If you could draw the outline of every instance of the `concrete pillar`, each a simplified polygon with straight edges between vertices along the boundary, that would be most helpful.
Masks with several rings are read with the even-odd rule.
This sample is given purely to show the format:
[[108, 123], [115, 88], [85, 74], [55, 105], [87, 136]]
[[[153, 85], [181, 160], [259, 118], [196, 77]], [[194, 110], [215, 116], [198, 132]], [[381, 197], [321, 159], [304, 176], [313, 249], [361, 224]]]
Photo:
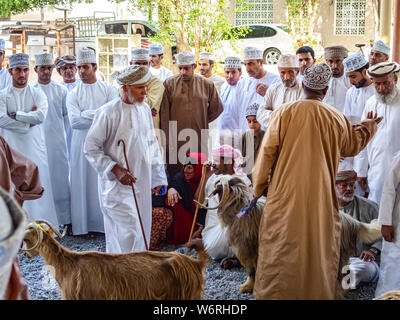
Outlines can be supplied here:
[[392, 17], [392, 0], [381, 0], [380, 3], [380, 25], [379, 36], [382, 41], [389, 45], [390, 45], [391, 39]]
[[394, 0], [394, 21], [393, 28], [392, 49], [392, 60], [397, 62], [400, 63], [400, 0]]

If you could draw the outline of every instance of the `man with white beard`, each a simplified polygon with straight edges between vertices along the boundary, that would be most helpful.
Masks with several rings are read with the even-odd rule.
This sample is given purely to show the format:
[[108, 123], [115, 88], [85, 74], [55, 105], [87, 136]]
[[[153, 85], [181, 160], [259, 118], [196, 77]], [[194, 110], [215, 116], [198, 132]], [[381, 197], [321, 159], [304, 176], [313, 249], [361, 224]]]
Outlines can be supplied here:
[[33, 86], [42, 90], [46, 95], [48, 102], [48, 110], [46, 118], [43, 125], [46, 139], [47, 155], [54, 202], [56, 209], [59, 224], [67, 225], [71, 228], [70, 194], [69, 177], [69, 168], [65, 126], [65, 118], [69, 118], [66, 107], [66, 99], [68, 92], [67, 88], [62, 85], [51, 80], [52, 73], [54, 68], [52, 54], [44, 52], [40, 54], [35, 54], [35, 71], [38, 76], [38, 82]]
[[302, 84], [297, 81], [297, 77], [299, 73], [299, 68], [297, 58], [296, 56], [289, 54], [283, 54], [280, 58], [277, 65], [280, 77], [282, 81], [273, 84], [269, 87], [265, 96], [263, 104], [260, 107], [257, 112], [257, 121], [266, 128], [268, 125], [269, 118], [273, 110], [286, 103], [295, 101], [303, 97], [303, 93]]
[[[339, 211], [346, 214], [363, 223], [369, 223], [373, 220], [378, 218], [378, 206], [374, 202], [359, 196], [355, 195], [355, 184], [357, 176], [356, 172], [353, 170], [339, 170], [337, 174], [335, 188], [339, 206]], [[357, 244], [357, 256], [349, 258], [349, 267], [354, 277], [354, 282], [351, 283], [353, 290], [357, 287], [360, 282], [369, 282], [376, 281], [379, 275], [379, 267], [375, 261], [376, 261], [379, 256], [382, 249], [382, 240], [380, 239], [371, 244]]]
[[29, 55], [22, 53], [11, 55], [9, 72], [12, 77], [12, 85], [4, 89], [0, 93], [0, 134], [12, 148], [20, 152], [36, 164], [39, 168], [40, 180], [45, 191], [42, 197], [36, 200], [25, 202], [23, 207], [28, 214], [29, 218], [33, 220], [44, 219], [50, 222], [56, 230], [59, 226], [54, 203], [49, 170], [44, 128], [42, 124], [45, 120], [48, 110], [48, 104], [46, 96], [43, 91], [28, 84], [29, 70]]
[[90, 232], [104, 232], [104, 225], [100, 207], [98, 191], [98, 177], [96, 172], [91, 166], [85, 157], [83, 152], [83, 148], [86, 136], [89, 129], [92, 124], [94, 116], [98, 108], [110, 101], [118, 97], [118, 90], [113, 86], [96, 78], [97, 65], [95, 53], [91, 48], [83, 48], [78, 52], [77, 61], [78, 71], [82, 82], [78, 83], [74, 89], [68, 93], [66, 105], [68, 110], [68, 114], [72, 130], [70, 172], [71, 194], [71, 210], [72, 230], [74, 235], [88, 234]]
[[375, 95], [368, 99], [364, 109], [362, 119], [365, 119], [368, 112], [372, 112], [384, 117], [382, 122], [379, 124], [378, 129], [375, 135], [364, 149], [355, 157], [354, 164], [354, 169], [358, 174], [358, 180], [361, 185], [368, 183], [370, 190], [368, 198], [379, 204], [381, 197], [384, 180], [389, 169], [394, 155], [400, 150], [400, 98], [399, 89], [396, 88], [398, 77], [396, 73], [400, 71], [400, 65], [395, 62], [384, 62], [374, 65], [368, 69], [367, 74], [372, 80], [376, 91]]
[[[151, 77], [148, 67], [132, 65], [118, 74], [117, 81], [124, 91], [121, 98], [114, 99], [105, 105], [97, 112], [87, 136], [85, 144], [85, 155], [99, 175], [99, 188], [101, 200], [101, 206], [104, 217], [106, 240], [106, 252], [113, 253], [124, 253], [146, 250], [137, 210], [132, 192], [131, 185], [135, 182], [135, 190], [146, 241], [149, 247], [152, 218], [151, 193], [158, 195], [162, 186], [166, 187], [167, 180], [152, 121], [152, 116], [149, 106], [144, 102], [147, 84]], [[125, 159], [123, 146], [118, 144], [121, 138], [126, 144], [126, 153], [127, 159]], [[125, 169], [126, 165], [128, 160], [130, 171]]]
[[333, 46], [325, 48], [324, 54], [326, 62], [331, 68], [332, 72], [332, 76], [328, 87], [328, 91], [323, 100], [326, 103], [330, 105], [338, 110], [342, 112], [344, 111], [344, 106], [346, 95], [347, 90], [351, 87], [349, 80], [344, 73], [343, 61], [348, 55], [348, 51], [345, 47], [341, 46]]
[[[368, 77], [367, 72], [369, 64], [362, 53], [358, 53], [344, 59], [343, 63], [346, 76], [348, 77], [352, 87], [347, 91], [346, 96], [344, 110], [344, 114], [353, 125], [359, 123], [361, 120], [362, 114], [367, 100], [375, 94], [375, 89], [371, 79]], [[354, 157], [350, 157], [342, 160], [339, 164], [339, 169], [345, 170], [349, 170], [353, 169], [353, 165]], [[357, 186], [356, 193], [359, 195], [365, 195], [367, 185], [362, 186]]]

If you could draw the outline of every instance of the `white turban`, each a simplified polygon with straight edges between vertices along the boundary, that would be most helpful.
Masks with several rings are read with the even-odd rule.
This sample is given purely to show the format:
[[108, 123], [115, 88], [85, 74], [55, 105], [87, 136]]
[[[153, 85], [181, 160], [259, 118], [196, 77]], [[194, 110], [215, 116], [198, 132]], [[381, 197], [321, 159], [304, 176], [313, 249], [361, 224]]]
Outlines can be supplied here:
[[328, 86], [330, 79], [332, 75], [332, 71], [330, 67], [325, 63], [314, 65], [312, 66], [307, 68], [304, 73], [303, 82], [304, 86], [311, 89], [320, 90], [324, 89]]
[[148, 67], [147, 66], [135, 65], [130, 65], [130, 66], [124, 69], [120, 72], [115, 72], [113, 75], [117, 82], [120, 86], [127, 85], [137, 85], [145, 83], [149, 81], [151, 77], [151, 73]]
[[77, 64], [94, 63], [96, 64], [97, 63], [96, 58], [96, 54], [94, 50], [90, 48], [86, 47], [84, 47], [78, 52], [77, 59]]
[[283, 68], [299, 68], [298, 60], [296, 56], [291, 54], [284, 54], [279, 58], [277, 66]]
[[215, 60], [215, 58], [213, 54], [209, 52], [201, 52], [199, 56], [199, 60]]
[[195, 64], [195, 55], [187, 51], [184, 51], [176, 55], [177, 65], [191, 65]]
[[226, 57], [224, 63], [224, 69], [231, 68], [238, 68], [238, 69], [242, 67], [241, 64], [241, 59], [237, 57], [233, 57], [234, 56], [230, 57]]
[[163, 48], [161, 44], [155, 43], [151, 43], [149, 46], [149, 55], [162, 55], [163, 53]]
[[362, 53], [357, 53], [348, 57], [343, 60], [344, 70], [347, 74], [347, 72], [352, 72], [360, 69], [368, 64], [368, 61], [367, 61]]
[[131, 59], [132, 61], [141, 60], [149, 60], [149, 50], [145, 48], [137, 48], [133, 50], [132, 49], [131, 55]]
[[391, 48], [382, 41], [381, 40], [377, 40], [379, 41], [374, 42], [374, 44], [371, 50], [378, 51], [383, 53], [387, 55], [391, 54], [390, 53]]
[[35, 57], [35, 66], [51, 65], [51, 66], [55, 65], [53, 63], [53, 57], [51, 53], [43, 52], [44, 53], [36, 54]]
[[387, 75], [391, 73], [395, 73], [400, 71], [400, 66], [398, 63], [394, 62], [382, 62], [377, 64], [370, 67], [367, 71], [368, 76], [372, 78], [377, 77], [382, 77]]
[[244, 50], [244, 60], [258, 60], [263, 59], [263, 51], [255, 47], [246, 47]]
[[24, 53], [18, 53], [11, 56], [10, 55], [9, 62], [9, 68], [13, 68], [17, 66], [28, 66], [29, 68], [29, 55]]

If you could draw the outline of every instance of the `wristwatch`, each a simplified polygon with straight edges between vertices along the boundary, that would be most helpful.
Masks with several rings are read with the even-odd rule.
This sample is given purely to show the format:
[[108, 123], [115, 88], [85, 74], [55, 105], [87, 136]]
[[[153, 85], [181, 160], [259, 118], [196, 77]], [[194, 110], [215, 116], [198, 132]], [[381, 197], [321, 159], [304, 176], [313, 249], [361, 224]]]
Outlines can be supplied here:
[[368, 250], [371, 252], [376, 256], [377, 256], [379, 252], [378, 249], [377, 249], [373, 247], [372, 247]]

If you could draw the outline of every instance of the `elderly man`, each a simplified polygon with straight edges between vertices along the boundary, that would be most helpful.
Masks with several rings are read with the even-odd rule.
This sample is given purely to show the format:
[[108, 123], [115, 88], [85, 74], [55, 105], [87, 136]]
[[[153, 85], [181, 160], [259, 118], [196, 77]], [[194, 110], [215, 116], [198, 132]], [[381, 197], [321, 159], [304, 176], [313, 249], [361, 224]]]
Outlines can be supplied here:
[[241, 119], [240, 128], [243, 134], [249, 128], [245, 117], [245, 111], [248, 106], [254, 103], [262, 104], [268, 88], [274, 83], [281, 81], [278, 75], [266, 71], [263, 66], [263, 52], [257, 48], [253, 47], [246, 47], [244, 50], [244, 64], [249, 77], [243, 78], [238, 87], [238, 100], [239, 112], [241, 112], [240, 119]]
[[201, 52], [199, 56], [199, 61], [198, 63], [200, 74], [204, 77], [212, 81], [217, 89], [218, 93], [221, 93], [221, 89], [222, 87], [225, 83], [225, 79], [213, 73], [214, 63], [215, 58], [213, 54], [208, 52]]
[[399, 271], [400, 259], [400, 189], [400, 151], [394, 157], [384, 183], [378, 221], [382, 225], [381, 230], [384, 240], [381, 255], [380, 273], [375, 295], [376, 298], [387, 292], [395, 290], [400, 290], [400, 275]]
[[96, 76], [97, 66], [96, 57], [94, 51], [88, 48], [83, 48], [78, 52], [77, 61], [78, 71], [82, 82], [78, 83], [74, 89], [68, 93], [66, 104], [71, 125], [72, 131], [70, 171], [71, 195], [71, 210], [72, 230], [74, 235], [90, 234], [88, 232], [104, 232], [104, 225], [100, 207], [98, 191], [98, 179], [96, 171], [91, 167], [83, 152], [83, 148], [86, 136], [89, 129], [92, 124], [94, 116], [98, 108], [110, 101], [118, 97], [118, 92], [116, 88], [105, 82], [98, 80]]
[[[353, 170], [340, 170], [337, 174], [335, 187], [339, 205], [339, 211], [340, 211], [351, 216], [355, 219], [364, 223], [369, 223], [373, 220], [378, 218], [378, 211], [379, 209], [376, 203], [362, 197], [355, 195], [355, 184], [357, 176], [356, 172]], [[375, 261], [378, 259], [382, 248], [382, 240], [380, 239], [371, 244], [366, 244], [364, 243], [357, 245], [357, 257], [351, 257], [349, 263], [349, 267], [354, 277], [354, 281], [351, 285], [354, 290], [360, 282], [367, 282], [376, 281], [379, 275], [379, 267]]]
[[153, 43], [152, 42], [149, 46], [150, 66], [150, 70], [153, 76], [157, 77], [162, 82], [173, 75], [172, 71], [161, 65], [163, 58], [163, 48], [161, 44]]
[[[160, 117], [159, 115], [161, 102], [163, 97], [164, 89], [163, 83], [157, 77], [152, 75], [149, 81], [147, 86], [145, 102], [151, 109], [154, 128], [158, 130], [160, 127]], [[131, 59], [130, 64], [137, 65], [149, 66], [150, 62], [149, 50], [145, 48], [135, 48], [131, 53]]]
[[375, 65], [369, 68], [367, 74], [372, 80], [376, 91], [374, 95], [367, 100], [363, 113], [362, 118], [365, 119], [368, 113], [372, 111], [385, 118], [381, 124], [377, 133], [367, 146], [354, 160], [354, 169], [358, 174], [358, 180], [362, 186], [366, 186], [368, 177], [368, 183], [370, 190], [368, 198], [379, 204], [381, 197], [384, 180], [391, 164], [394, 154], [400, 151], [400, 125], [400, 98], [399, 89], [396, 88], [398, 77], [396, 73], [400, 71], [400, 65], [394, 62], [384, 62]]
[[344, 73], [344, 68], [343, 61], [348, 55], [348, 51], [345, 47], [341, 46], [334, 46], [325, 48], [325, 59], [327, 64], [331, 67], [332, 71], [332, 76], [331, 80], [329, 84], [328, 91], [325, 96], [323, 102], [330, 105], [338, 110], [342, 112], [344, 111], [344, 105], [347, 91], [351, 86], [348, 78]]
[[54, 68], [52, 54], [44, 52], [40, 54], [35, 55], [35, 71], [38, 77], [38, 81], [33, 87], [43, 90], [47, 98], [49, 107], [46, 118], [44, 122], [44, 131], [46, 139], [47, 156], [54, 201], [59, 224], [66, 225], [71, 225], [70, 197], [69, 174], [69, 168], [67, 146], [65, 128], [65, 118], [69, 118], [66, 107], [66, 98], [68, 93], [68, 89], [62, 85], [51, 80], [52, 73]]
[[[230, 175], [242, 178], [247, 185], [251, 185], [251, 182], [243, 172], [241, 166], [243, 159], [240, 151], [228, 145], [221, 145], [221, 146], [212, 150], [213, 166], [210, 162], [206, 164], [206, 183], [204, 189], [203, 195], [210, 195], [214, 189], [214, 180], [220, 175]], [[218, 216], [217, 209], [207, 210], [204, 228], [201, 233], [205, 249], [209, 256], [218, 260], [223, 259], [220, 266], [226, 269], [229, 268], [229, 264], [235, 263], [238, 264], [238, 260], [234, 259], [234, 254], [228, 242], [226, 231], [226, 227], [221, 226], [221, 222]], [[208, 207], [214, 207], [218, 204], [217, 199], [213, 198], [208, 198]], [[202, 197], [199, 201], [202, 203], [204, 199]], [[232, 260], [231, 261], [227, 261], [226, 257]]]
[[288, 54], [281, 56], [278, 62], [278, 70], [282, 81], [272, 84], [268, 89], [263, 103], [258, 110], [257, 115], [257, 121], [265, 127], [267, 127], [269, 118], [273, 110], [286, 103], [295, 101], [302, 98], [303, 94], [302, 84], [297, 81], [297, 77], [299, 73], [299, 69], [296, 56]]
[[[361, 119], [364, 108], [367, 101], [375, 93], [375, 89], [372, 84], [372, 80], [368, 77], [367, 72], [369, 65], [362, 53], [358, 53], [346, 58], [343, 62], [344, 66], [344, 70], [352, 86], [347, 92], [345, 101], [344, 114], [352, 124], [358, 123]], [[353, 168], [354, 157], [350, 157], [341, 161], [339, 165], [339, 169], [349, 170]], [[356, 192], [360, 195], [363, 195], [361, 188], [357, 188]]]
[[3, 67], [3, 63], [5, 58], [5, 41], [2, 39], [0, 39], [0, 90], [1, 90], [9, 86], [12, 82], [12, 78], [9, 73], [7, 69]]
[[224, 61], [225, 84], [222, 86], [220, 95], [223, 106], [223, 111], [218, 119], [218, 126], [219, 132], [225, 130], [229, 130], [233, 132], [239, 129], [240, 117], [240, 113], [238, 109], [237, 98], [238, 83], [242, 74], [242, 69], [241, 62], [240, 58], [236, 57], [226, 57]]
[[340, 218], [338, 214], [338, 205], [334, 190], [336, 173], [340, 156], [354, 156], [366, 145], [376, 130], [376, 123], [382, 119], [366, 120], [360, 125], [352, 126], [342, 113], [321, 102], [328, 89], [328, 85], [332, 72], [326, 63], [307, 68], [303, 79], [304, 99], [283, 105], [272, 113], [252, 174], [255, 196], [259, 197], [263, 194], [269, 180], [270, 170], [274, 168], [268, 187], [267, 199], [260, 225], [258, 264], [253, 295], [258, 299], [334, 299], [339, 260], [340, 228]]
[[[167, 185], [167, 179], [153, 125], [151, 120], [152, 116], [149, 106], [144, 102], [147, 84], [152, 76], [147, 66], [132, 65], [121, 72], [117, 77], [117, 81], [122, 88], [123, 94], [121, 98], [115, 99], [106, 104], [97, 112], [86, 138], [85, 147], [85, 155], [99, 175], [99, 191], [101, 198], [101, 206], [105, 223], [106, 245], [106, 252], [113, 253], [122, 253], [146, 250], [145, 239], [149, 247], [152, 217], [151, 196], [153, 191], [158, 195], [161, 187]], [[131, 186], [134, 183], [139, 208], [135, 207]], [[143, 224], [145, 240], [142, 235], [139, 213]], [[119, 146], [120, 138], [124, 141], [124, 146]], [[128, 161], [130, 170], [124, 169], [128, 164], [124, 161]], [[124, 159], [125, 149], [126, 145], [126, 159]]]
[[45, 191], [41, 198], [24, 204], [24, 208], [32, 220], [43, 219], [48, 220], [57, 229], [59, 225], [56, 213], [48, 163], [45, 133], [42, 124], [45, 120], [48, 110], [48, 102], [45, 94], [40, 89], [28, 84], [29, 70], [29, 55], [22, 53], [18, 53], [10, 57], [10, 65], [9, 72], [12, 77], [12, 85], [4, 89], [0, 93], [0, 134], [7, 142], [10, 146], [20, 152], [35, 163], [38, 167], [42, 184]]
[[380, 40], [379, 40], [374, 43], [374, 44], [369, 55], [369, 62], [370, 66], [374, 66], [375, 64], [383, 62], [387, 62], [389, 59], [390, 51], [390, 47]]
[[296, 55], [298, 59], [298, 65], [300, 69], [300, 73], [297, 77], [298, 82], [301, 83], [302, 81], [305, 69], [315, 64], [315, 53], [313, 49], [311, 47], [307, 46], [303, 46], [303, 47], [298, 48], [296, 52]]
[[179, 74], [165, 80], [164, 84], [165, 89], [160, 111], [160, 127], [166, 136], [166, 147], [168, 170], [171, 176], [178, 172], [185, 161], [187, 152], [200, 152], [208, 154], [208, 146], [209, 134], [208, 136], [209, 123], [216, 119], [223, 111], [223, 106], [215, 86], [212, 82], [199, 75], [194, 74], [196, 67], [194, 54], [185, 51], [177, 55], [177, 62], [179, 69]]

